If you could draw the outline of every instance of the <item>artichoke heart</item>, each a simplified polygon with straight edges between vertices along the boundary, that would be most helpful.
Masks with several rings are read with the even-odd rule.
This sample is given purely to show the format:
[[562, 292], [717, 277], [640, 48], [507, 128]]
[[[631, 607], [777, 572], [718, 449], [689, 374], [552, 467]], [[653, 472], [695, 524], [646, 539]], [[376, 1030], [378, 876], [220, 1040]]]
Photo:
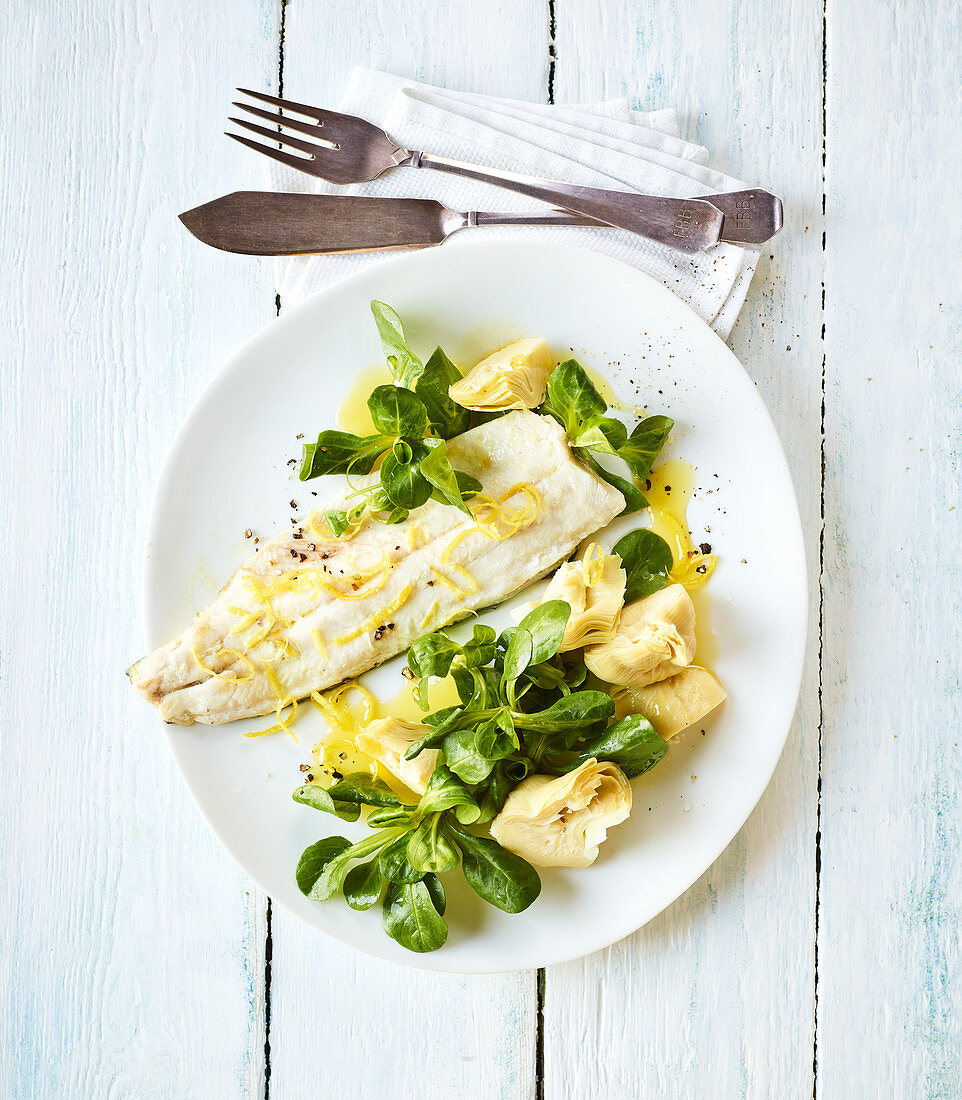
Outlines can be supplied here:
[[404, 753], [429, 730], [428, 726], [418, 723], [411, 723], [393, 716], [375, 720], [361, 727], [355, 738], [358, 749], [376, 761], [415, 794], [423, 796], [429, 779], [435, 768], [438, 755], [438, 749], [425, 749], [412, 760], [404, 760]]
[[547, 380], [555, 364], [545, 339], [521, 339], [500, 349], [479, 362], [460, 380], [450, 387], [449, 396], [462, 407], [489, 412], [538, 407], [544, 398]]
[[621, 769], [614, 763], [589, 759], [574, 771], [559, 777], [536, 775], [528, 777], [509, 794], [501, 811], [490, 825], [490, 833], [502, 846], [537, 866], [587, 867], [597, 859], [599, 846], [606, 838], [608, 829], [625, 821], [629, 817], [632, 801], [631, 787]]
[[651, 723], [659, 735], [666, 740], [670, 740], [705, 717], [726, 699], [727, 693], [722, 685], [711, 672], [699, 666], [690, 665], [674, 676], [643, 688], [623, 693], [615, 699], [620, 711], [628, 703], [627, 713], [642, 713]]
[[559, 650], [565, 652], [610, 641], [614, 638], [626, 587], [626, 575], [618, 555], [606, 553], [595, 542], [587, 548], [581, 561], [562, 563], [549, 584], [541, 602], [561, 600], [569, 604], [571, 611]]
[[610, 683], [637, 689], [668, 678], [692, 663], [696, 647], [694, 605], [682, 584], [674, 584], [623, 607], [616, 633], [610, 641], [588, 647], [584, 653], [585, 664], [592, 673]]

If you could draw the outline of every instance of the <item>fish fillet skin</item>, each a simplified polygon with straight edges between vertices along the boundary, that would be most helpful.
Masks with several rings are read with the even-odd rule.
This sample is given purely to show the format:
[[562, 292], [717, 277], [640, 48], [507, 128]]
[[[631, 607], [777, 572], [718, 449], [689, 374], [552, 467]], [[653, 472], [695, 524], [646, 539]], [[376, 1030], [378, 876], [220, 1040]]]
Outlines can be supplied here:
[[[471, 516], [452, 506], [430, 500], [397, 525], [367, 521], [349, 540], [318, 536], [308, 522], [281, 531], [244, 562], [214, 600], [182, 635], [137, 662], [127, 672], [134, 686], [167, 723], [216, 724], [272, 713], [283, 699], [303, 698], [367, 671], [409, 647], [420, 636], [508, 598], [559, 565], [585, 537], [609, 523], [625, 506], [623, 495], [576, 460], [557, 421], [528, 411], [516, 411], [465, 432], [446, 443], [451, 464], [481, 481], [484, 493], [497, 500], [518, 484], [531, 485], [541, 500], [534, 520], [498, 541], [484, 535]], [[254, 590], [283, 578], [307, 589], [271, 596], [270, 607], [276, 623], [270, 638], [255, 640], [271, 619]], [[326, 584], [361, 598], [343, 599], [318, 586]], [[517, 491], [507, 504], [520, 510], [526, 502]], [[371, 582], [362, 579], [379, 562], [383, 568]], [[344, 494], [327, 507], [344, 507]], [[237, 629], [254, 616], [260, 616], [245, 629]], [[385, 577], [382, 588], [365, 594]], [[255, 642], [241, 658], [248, 640]]]

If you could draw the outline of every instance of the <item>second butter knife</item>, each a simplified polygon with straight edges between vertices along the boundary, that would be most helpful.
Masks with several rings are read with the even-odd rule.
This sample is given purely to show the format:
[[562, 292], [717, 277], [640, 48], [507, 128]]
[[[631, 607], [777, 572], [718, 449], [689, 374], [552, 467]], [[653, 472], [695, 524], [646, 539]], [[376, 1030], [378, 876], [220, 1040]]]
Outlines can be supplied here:
[[[593, 219], [560, 211], [544, 215], [489, 212], [455, 212], [434, 200], [273, 192], [236, 191], [181, 214], [180, 219], [192, 234], [210, 246], [239, 254], [275, 256], [425, 248], [441, 244], [451, 234], [467, 227], [504, 225], [610, 227]], [[685, 217], [685, 199], [671, 199], [684, 251], [702, 251], [723, 240], [735, 243], [756, 243], [781, 229], [781, 210], [766, 215], [765, 237], [760, 238], [759, 218], [751, 219], [754, 191], [700, 197], [718, 207], [723, 221], [706, 227]]]

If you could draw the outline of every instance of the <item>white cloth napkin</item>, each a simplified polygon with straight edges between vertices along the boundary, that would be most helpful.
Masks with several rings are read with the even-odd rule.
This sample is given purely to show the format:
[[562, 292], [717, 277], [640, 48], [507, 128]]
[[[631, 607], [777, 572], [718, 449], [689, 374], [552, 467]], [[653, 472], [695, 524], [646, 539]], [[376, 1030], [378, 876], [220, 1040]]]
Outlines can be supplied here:
[[[674, 110], [635, 111], [626, 98], [598, 103], [550, 106], [487, 96], [454, 92], [375, 71], [355, 69], [340, 109], [380, 125], [402, 146], [477, 165], [573, 183], [683, 197], [741, 189], [745, 184], [708, 167], [708, 150], [680, 139]], [[479, 234], [558, 241], [583, 246], [614, 256], [653, 276], [682, 298], [723, 338], [727, 336], [743, 303], [758, 259], [758, 249], [722, 243], [705, 253], [686, 255], [619, 229], [500, 227], [464, 230], [443, 248]], [[457, 210], [548, 212], [544, 204], [499, 188], [439, 172], [399, 168], [370, 183], [338, 188], [269, 160], [270, 183], [273, 189], [325, 193], [429, 197]], [[284, 258], [276, 261], [276, 289], [288, 305], [368, 264], [382, 261], [385, 253]], [[298, 98], [310, 100], [308, 88]]]

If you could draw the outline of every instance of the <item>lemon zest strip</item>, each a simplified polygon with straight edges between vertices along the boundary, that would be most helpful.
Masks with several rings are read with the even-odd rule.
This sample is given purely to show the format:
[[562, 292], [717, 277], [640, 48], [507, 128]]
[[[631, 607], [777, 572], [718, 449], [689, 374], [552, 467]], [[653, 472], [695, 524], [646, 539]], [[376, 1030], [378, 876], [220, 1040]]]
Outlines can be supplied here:
[[222, 647], [215, 656], [225, 653], [231, 654], [243, 661], [248, 667], [250, 671], [247, 675], [242, 677], [234, 676], [225, 676], [206, 665], [197, 651], [196, 643], [191, 642], [191, 651], [197, 665], [211, 676], [228, 683], [241, 683], [251, 679], [255, 674], [255, 667], [253, 663], [243, 652], [227, 647]]
[[[298, 703], [297, 699], [284, 693], [281, 683], [274, 670], [266, 661], [264, 667], [265, 675], [271, 688], [279, 699], [275, 710], [276, 724], [263, 730], [246, 732], [244, 736], [251, 738], [259, 737], [281, 732], [287, 732], [295, 743], [299, 743], [296, 735], [289, 725], [295, 721], [298, 711]], [[283, 710], [289, 706], [291, 707], [291, 714], [286, 718], [282, 717]]]
[[388, 605], [371, 615], [353, 630], [344, 635], [332, 640], [332, 645], [340, 645], [353, 640], [381, 624], [391, 615], [401, 608], [410, 596], [413, 586], [409, 582]]
[[424, 617], [420, 625], [420, 629], [426, 630], [437, 612], [440, 602], [439, 600], [435, 600]]
[[593, 588], [600, 580], [603, 575], [606, 555], [597, 542], [588, 545], [583, 556], [581, 564], [584, 581], [587, 588]]

